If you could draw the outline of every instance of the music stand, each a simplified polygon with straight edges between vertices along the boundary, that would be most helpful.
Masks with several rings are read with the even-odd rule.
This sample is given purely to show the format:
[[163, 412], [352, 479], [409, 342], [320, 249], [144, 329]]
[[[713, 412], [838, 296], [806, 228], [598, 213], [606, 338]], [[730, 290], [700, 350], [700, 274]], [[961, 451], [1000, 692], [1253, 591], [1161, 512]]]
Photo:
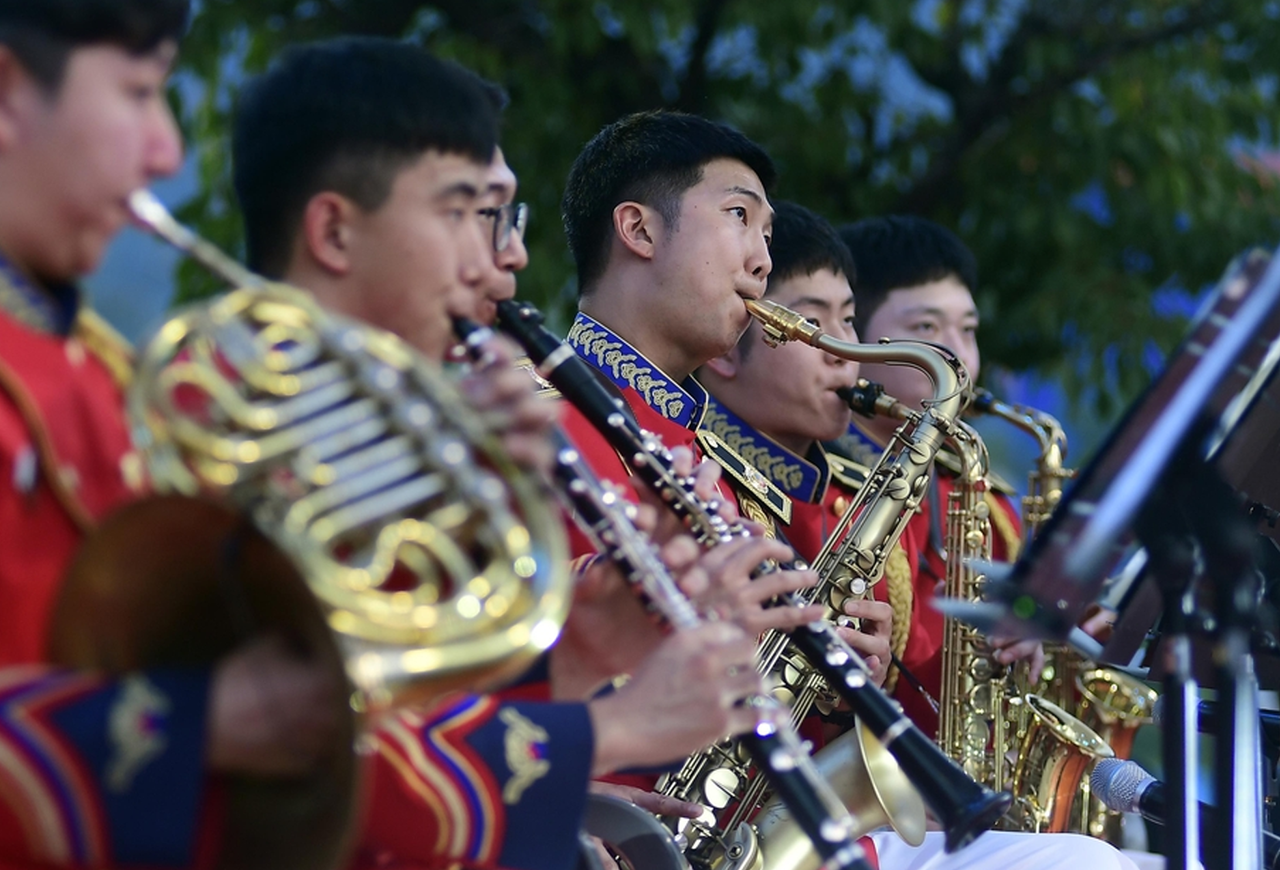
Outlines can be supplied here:
[[[1251, 255], [1234, 262], [1169, 363], [1122, 420], [1007, 577], [988, 597], [1006, 606], [996, 625], [1001, 633], [1063, 640], [1100, 592], [1108, 573], [1135, 538], [1148, 548], [1147, 577], [1131, 590], [1117, 634], [1124, 644], [1144, 635], [1161, 613], [1151, 602], [1163, 601], [1167, 702], [1165, 758], [1170, 804], [1167, 853], [1172, 870], [1193, 866], [1198, 854], [1195, 724], [1196, 685], [1191, 668], [1191, 632], [1197, 628], [1193, 584], [1211, 590], [1217, 623], [1215, 638], [1226, 715], [1219, 717], [1217, 752], [1230, 762], [1218, 765], [1223, 817], [1233, 819], [1220, 848], [1205, 854], [1212, 867], [1251, 867], [1261, 856], [1260, 804], [1256, 771], [1259, 748], [1256, 684], [1249, 647], [1252, 530], [1232, 486], [1263, 484], [1257, 467], [1275, 432], [1240, 424], [1251, 415], [1265, 422], [1277, 415], [1270, 384], [1277, 361], [1272, 341], [1280, 332], [1280, 258]], [[1103, 654], [1126, 661], [1115, 646]], [[1156, 597], [1143, 585], [1159, 587]]]

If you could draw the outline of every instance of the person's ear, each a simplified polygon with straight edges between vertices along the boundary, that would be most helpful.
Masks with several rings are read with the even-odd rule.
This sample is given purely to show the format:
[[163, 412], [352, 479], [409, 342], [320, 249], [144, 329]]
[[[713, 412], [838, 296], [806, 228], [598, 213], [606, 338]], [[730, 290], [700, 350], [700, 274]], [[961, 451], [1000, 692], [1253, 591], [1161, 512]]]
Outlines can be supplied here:
[[308, 202], [304, 210], [302, 221], [302, 246], [307, 257], [324, 270], [335, 275], [346, 275], [352, 267], [352, 244], [355, 231], [355, 220], [358, 215], [358, 206], [346, 197], [331, 191], [324, 191], [314, 195]]
[[43, 90], [17, 56], [6, 46], [0, 44], [0, 151], [7, 151], [20, 141], [24, 122], [36, 102], [45, 98]]
[[616, 239], [630, 252], [643, 259], [652, 259], [655, 253], [658, 230], [657, 224], [661, 219], [657, 212], [639, 203], [628, 201], [617, 205], [613, 212], [613, 226]]

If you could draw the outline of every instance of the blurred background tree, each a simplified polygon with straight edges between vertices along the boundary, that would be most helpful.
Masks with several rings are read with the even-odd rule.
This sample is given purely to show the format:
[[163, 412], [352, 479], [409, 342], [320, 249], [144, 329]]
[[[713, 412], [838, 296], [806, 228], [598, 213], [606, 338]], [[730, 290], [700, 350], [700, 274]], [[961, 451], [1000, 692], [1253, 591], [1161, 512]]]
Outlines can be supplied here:
[[[520, 289], [565, 324], [576, 295], [558, 209], [563, 180], [580, 147], [603, 125], [634, 110], [663, 107], [692, 111], [732, 123], [768, 148], [782, 171], [777, 195], [803, 202], [837, 223], [880, 214], [910, 211], [952, 226], [975, 251], [980, 265], [984, 357], [995, 366], [1059, 381], [1073, 398], [1089, 389], [1090, 404], [1107, 416], [1139, 389], [1181, 334], [1203, 286], [1217, 277], [1234, 255], [1251, 244], [1274, 246], [1280, 233], [1275, 171], [1266, 161], [1277, 145], [1280, 3], [1249, 0], [867, 0], [863, 2], [696, 0], [202, 0], [180, 60], [189, 82], [179, 111], [200, 163], [200, 191], [183, 209], [184, 217], [221, 245], [239, 251], [239, 225], [228, 183], [228, 116], [243, 82], [289, 44], [345, 33], [406, 37], [503, 84], [511, 95], [502, 142], [534, 215], [528, 236], [531, 262]], [[184, 263], [179, 295], [197, 297], [214, 289], [208, 278]]]

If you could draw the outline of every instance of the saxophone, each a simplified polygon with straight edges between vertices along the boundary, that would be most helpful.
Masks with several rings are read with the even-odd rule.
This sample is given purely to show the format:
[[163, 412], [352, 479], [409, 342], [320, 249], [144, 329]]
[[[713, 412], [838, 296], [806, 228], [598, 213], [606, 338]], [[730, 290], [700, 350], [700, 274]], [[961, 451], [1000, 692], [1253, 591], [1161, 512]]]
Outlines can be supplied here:
[[[1118, 758], [1128, 759], [1138, 727], [1153, 722], [1153, 709], [1158, 693], [1140, 681], [1112, 669], [1100, 667], [1061, 644], [1046, 645], [1046, 664], [1038, 689], [1042, 696], [1072, 713], [1102, 737]], [[1035, 465], [1029, 473], [1027, 494], [1022, 500], [1022, 522], [1025, 544], [1039, 532], [1061, 499], [1066, 483], [1075, 477], [1075, 471], [1064, 467], [1068, 447], [1065, 433], [1057, 418], [1037, 409], [1001, 401], [985, 389], [975, 389], [970, 410], [1003, 419], [1036, 439], [1038, 450]], [[1090, 779], [1085, 776], [1068, 829], [1119, 843], [1121, 814], [1110, 809], [1091, 794]]]
[[[866, 663], [835, 634], [828, 622], [817, 622], [792, 632], [784, 667], [820, 672], [826, 685], [792, 679], [806, 711], [820, 693], [835, 691], [862, 717], [866, 729], [855, 729], [814, 757], [820, 772], [840, 779], [842, 792], [861, 828], [878, 826], [905, 809], [922, 831], [923, 811], [909, 785], [915, 785], [947, 828], [949, 847], [956, 848], [987, 828], [991, 797], [999, 804], [995, 816], [1003, 812], [1002, 796], [987, 796], [937, 749], [868, 678]], [[783, 816], [777, 804], [767, 805], [751, 825], [751, 815], [762, 799], [767, 782], [753, 773], [742, 747], [725, 742], [693, 758], [663, 784], [664, 791], [707, 806], [707, 813], [678, 829], [686, 857], [699, 868], [801, 867], [813, 853], [801, 843], [797, 825]], [[600, 429], [644, 483], [653, 488], [705, 547], [746, 534], [740, 525], [731, 525], [694, 494], [688, 481], [675, 478], [670, 472], [670, 457], [657, 439], [639, 429], [619, 408], [577, 356], [541, 326], [541, 316], [530, 306], [507, 301], [499, 304], [499, 322], [521, 342], [542, 375], [550, 381]], [[864, 768], [876, 769], [875, 783], [868, 786]], [[787, 320], [809, 325], [801, 317], [783, 309]], [[750, 308], [754, 316], [771, 317], [770, 310]], [[789, 700], [795, 700], [785, 688], [779, 692]], [[852, 746], [861, 740], [868, 752]]]
[[[1062, 832], [1069, 828], [1072, 804], [1087, 767], [1096, 759], [1114, 755], [1103, 739], [1060, 706], [1037, 695], [1020, 693], [1009, 668], [996, 662], [981, 631], [949, 616], [944, 623], [939, 733], [939, 743], [972, 777], [997, 789], [1007, 787], [1014, 793], [1014, 804], [1005, 823], [1013, 829], [1037, 832]], [[961, 460], [961, 469], [946, 503], [945, 548], [946, 552], [945, 595], [952, 600], [981, 601], [986, 578], [978, 566], [991, 560], [990, 507], [984, 499], [988, 461], [985, 445], [974, 430], [962, 422], [949, 445]]]
[[[820, 580], [802, 595], [806, 602], [824, 605], [829, 623], [842, 618], [847, 601], [867, 597], [881, 579], [890, 554], [927, 492], [930, 467], [937, 452], [953, 430], [963, 404], [967, 374], [955, 356], [927, 343], [898, 341], [880, 345], [849, 344], [826, 335], [804, 318], [768, 300], [746, 302], [748, 310], [762, 325], [768, 344], [798, 340], [846, 359], [909, 366], [924, 372], [934, 385], [934, 395], [921, 412], [910, 411], [887, 396], [876, 407], [904, 419], [888, 448], [874, 465], [850, 506], [846, 509], [811, 566]], [[981, 788], [941, 755], [931, 760], [936, 776], [910, 778], [947, 831], [948, 851], [958, 849], [992, 825], [1008, 806], [1008, 796]], [[771, 678], [792, 698], [797, 712], [806, 713], [814, 703], [838, 701], [820, 673], [796, 653], [794, 638], [776, 632], [764, 640], [760, 654]], [[890, 819], [898, 833], [911, 843], [910, 831], [890, 814]], [[852, 741], [865, 727], [860, 723], [840, 740]], [[864, 745], [881, 752], [874, 742], [861, 738]], [[866, 765], [874, 770], [882, 765], [869, 758]], [[834, 753], [844, 751], [837, 743], [828, 748]], [[774, 833], [768, 825], [761, 824], [763, 833]], [[898, 760], [910, 765], [911, 755]], [[885, 775], [898, 772], [886, 766]]]

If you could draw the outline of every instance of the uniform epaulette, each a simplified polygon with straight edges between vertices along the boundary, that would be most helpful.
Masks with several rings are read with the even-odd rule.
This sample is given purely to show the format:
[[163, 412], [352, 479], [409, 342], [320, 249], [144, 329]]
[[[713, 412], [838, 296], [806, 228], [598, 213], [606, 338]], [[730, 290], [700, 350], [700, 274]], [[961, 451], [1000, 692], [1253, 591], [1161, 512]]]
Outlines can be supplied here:
[[537, 370], [531, 359], [526, 356], [516, 359], [515, 365], [529, 374], [538, 386], [537, 394], [540, 398], [551, 399], [561, 399], [561, 393], [554, 385], [543, 377]]
[[135, 353], [132, 345], [104, 319], [91, 309], [83, 308], [78, 312], [73, 334], [91, 354], [101, 361], [116, 382], [122, 389], [128, 386], [133, 378]]
[[792, 504], [789, 496], [769, 480], [757, 469], [716, 435], [706, 430], [699, 430], [696, 437], [704, 453], [718, 463], [732, 479], [747, 489], [754, 498], [785, 524], [789, 524], [791, 520]]
[[847, 489], [857, 492], [869, 477], [870, 469], [866, 466], [844, 457], [828, 452], [826, 457], [831, 477]]
[[[986, 479], [989, 489], [1007, 496], [1017, 496], [1017, 490], [1013, 485], [1001, 476], [989, 470], [986, 475]], [[961, 466], [959, 458], [954, 454], [945, 450], [937, 452], [935, 463], [955, 475], [961, 473]]]

